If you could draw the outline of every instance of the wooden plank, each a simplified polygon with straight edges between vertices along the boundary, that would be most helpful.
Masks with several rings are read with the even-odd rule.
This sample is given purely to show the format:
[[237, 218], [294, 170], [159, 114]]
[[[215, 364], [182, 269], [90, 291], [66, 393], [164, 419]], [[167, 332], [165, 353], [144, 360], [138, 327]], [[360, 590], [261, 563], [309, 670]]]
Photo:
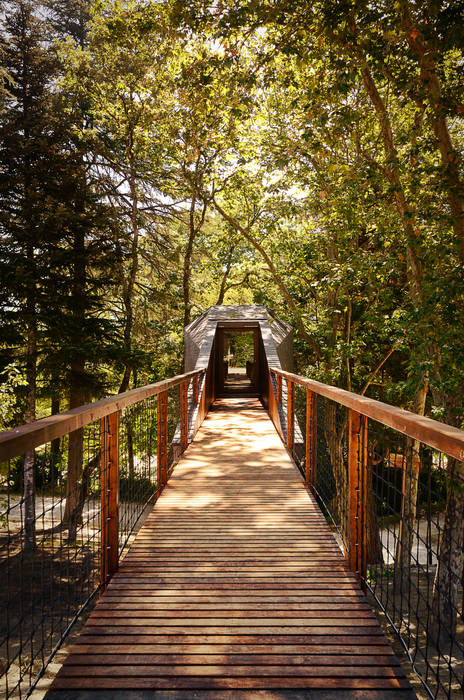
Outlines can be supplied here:
[[203, 643], [210, 644], [249, 644], [254, 646], [258, 644], [278, 645], [326, 645], [331, 648], [338, 645], [347, 644], [353, 647], [371, 645], [376, 647], [386, 641], [382, 633], [371, 634], [359, 633], [334, 635], [326, 630], [324, 633], [318, 633], [313, 629], [310, 634], [279, 634], [275, 632], [269, 636], [258, 633], [246, 634], [240, 629], [240, 634], [206, 633], [197, 630], [197, 634], [177, 629], [176, 633], [142, 634], [136, 628], [132, 634], [117, 633], [99, 628], [85, 628], [76, 643], [107, 644], [145, 645], [160, 644], [167, 644], [171, 645], [189, 642], [193, 644]]
[[[391, 648], [386, 642], [382, 645], [358, 645], [354, 647], [350, 644], [329, 646], [320, 644], [291, 644], [253, 643], [255, 644], [237, 643], [222, 644], [218, 643], [192, 643], [182, 642], [176, 643], [126, 644], [105, 642], [104, 648], [94, 640], [94, 643], [88, 643], [81, 638], [77, 639], [74, 648], [74, 654], [126, 654], [128, 658], [132, 655], [157, 655], [161, 657], [174, 654], [188, 654], [234, 656], [245, 655], [249, 657], [260, 655], [264, 658], [270, 658], [274, 655], [280, 655], [293, 660], [302, 655], [311, 655], [315, 658], [324, 657], [331, 654], [337, 657], [347, 655], [356, 660], [358, 657], [364, 661], [371, 656], [381, 656], [388, 657], [394, 665], [399, 663]], [[68, 659], [72, 658], [71, 654]]]
[[246, 654], [240, 653], [194, 653], [190, 652], [178, 653], [127, 653], [124, 648], [120, 653], [102, 652], [73, 653], [67, 659], [67, 666], [88, 666], [127, 665], [131, 666], [186, 665], [196, 666], [201, 665], [258, 665], [262, 666], [273, 665], [306, 666], [344, 666], [348, 663], [353, 667], [360, 667], [383, 666], [396, 667], [399, 663], [397, 659], [390, 654], [376, 654], [352, 656], [348, 649], [342, 654], [333, 653], [317, 654], [308, 654], [250, 653]]
[[102, 665], [80, 665], [66, 664], [61, 675], [66, 677], [77, 677], [84, 676], [89, 678], [110, 677], [114, 679], [118, 677], [171, 677], [190, 676], [211, 678], [226, 675], [232, 677], [249, 677], [252, 672], [254, 678], [262, 676], [280, 676], [314, 678], [333, 678], [337, 677], [352, 678], [397, 678], [403, 676], [401, 668], [390, 664], [379, 666], [356, 666], [350, 664], [346, 663], [342, 665], [293, 666], [289, 664], [281, 665], [262, 665], [255, 663], [250, 669], [249, 665], [228, 665], [226, 674], [222, 665], [204, 664], [162, 665], [164, 666], [142, 664], [136, 665], [113, 665], [106, 663]]
[[180, 676], [172, 678], [145, 678], [141, 676], [134, 678], [90, 678], [86, 677], [68, 678], [61, 675], [53, 681], [52, 690], [93, 689], [91, 690], [117, 689], [148, 690], [167, 689], [204, 689], [208, 688], [225, 689], [250, 688], [255, 689], [291, 689], [295, 688], [358, 689], [379, 689], [390, 690], [410, 688], [408, 681], [402, 678], [393, 678], [389, 679], [375, 678], [294, 678], [286, 676], [270, 678], [230, 678], [226, 676], [208, 679], [191, 677], [187, 678]]

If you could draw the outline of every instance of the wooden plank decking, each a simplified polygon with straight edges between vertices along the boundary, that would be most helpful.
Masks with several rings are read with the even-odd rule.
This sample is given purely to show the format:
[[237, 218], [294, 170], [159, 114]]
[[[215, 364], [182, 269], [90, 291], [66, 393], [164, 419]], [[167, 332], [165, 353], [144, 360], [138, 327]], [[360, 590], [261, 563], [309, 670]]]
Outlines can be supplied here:
[[389, 698], [396, 700], [415, 697], [391, 649], [343, 557], [321, 513], [286, 452], [268, 416], [256, 400], [223, 400], [207, 417], [193, 444], [189, 447], [108, 588], [100, 600], [47, 695], [57, 699], [80, 697], [142, 698]]

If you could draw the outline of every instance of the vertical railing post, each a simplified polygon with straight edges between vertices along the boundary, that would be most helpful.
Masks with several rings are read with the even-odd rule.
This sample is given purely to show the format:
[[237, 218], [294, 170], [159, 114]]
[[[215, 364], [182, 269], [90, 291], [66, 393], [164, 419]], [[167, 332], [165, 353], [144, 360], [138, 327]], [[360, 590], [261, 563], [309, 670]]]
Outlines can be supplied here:
[[196, 406], [198, 403], [199, 385], [199, 381], [198, 374], [196, 374], [193, 379], [193, 404]]
[[306, 390], [306, 438], [305, 445], [306, 449], [305, 460], [305, 475], [306, 485], [311, 488], [312, 492], [316, 493], [317, 475], [317, 394], [308, 388]]
[[120, 412], [117, 411], [101, 419], [101, 455], [100, 466], [101, 472], [100, 476], [101, 504], [101, 573], [100, 578], [103, 588], [118, 569], [119, 550], [118, 529], [119, 479], [119, 434]]
[[349, 567], [361, 580], [366, 578], [367, 569], [366, 554], [367, 540], [365, 530], [367, 523], [366, 517], [367, 513], [367, 492], [366, 485], [368, 448], [367, 443], [367, 417], [349, 408], [348, 435], [348, 558]]
[[180, 421], [181, 443], [181, 452], [185, 451], [188, 445], [188, 388], [189, 380], [184, 380], [180, 385]]
[[157, 491], [159, 496], [167, 482], [167, 459], [168, 455], [167, 448], [167, 408], [168, 400], [167, 391], [161, 391], [158, 395], [157, 425], [158, 429], [158, 443], [157, 466]]
[[282, 404], [282, 376], [277, 374], [276, 375], [276, 384], [277, 402], [280, 407]]
[[294, 388], [294, 384], [291, 380], [287, 379], [287, 448], [291, 455], [294, 456], [294, 394], [295, 390]]

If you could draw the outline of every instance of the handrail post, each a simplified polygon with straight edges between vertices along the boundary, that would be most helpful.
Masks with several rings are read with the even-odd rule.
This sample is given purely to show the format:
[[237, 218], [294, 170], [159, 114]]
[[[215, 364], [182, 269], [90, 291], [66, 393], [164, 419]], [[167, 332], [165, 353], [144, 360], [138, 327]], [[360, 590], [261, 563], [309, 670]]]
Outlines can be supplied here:
[[104, 589], [112, 576], [118, 569], [119, 550], [118, 531], [119, 478], [119, 434], [120, 412], [116, 411], [101, 419], [101, 455], [100, 466], [101, 472], [100, 476], [101, 506], [101, 568], [100, 581]]
[[316, 493], [317, 475], [317, 395], [307, 387], [306, 392], [306, 434], [305, 475], [306, 485], [311, 488], [312, 492]]
[[198, 374], [196, 374], [193, 379], [193, 404], [196, 406], [198, 404], [199, 392], [199, 379]]
[[167, 408], [168, 400], [167, 391], [163, 391], [158, 394], [157, 424], [158, 432], [157, 469], [157, 495], [159, 496], [167, 482]]
[[365, 529], [367, 525], [367, 459], [368, 455], [367, 434], [367, 417], [349, 408], [348, 435], [348, 561], [350, 570], [354, 572], [362, 582], [366, 577], [367, 572], [366, 551], [367, 546]]
[[278, 405], [282, 405], [282, 379], [281, 375], [277, 374], [276, 375], [276, 385], [277, 401]]
[[294, 452], [294, 383], [288, 379], [287, 382], [287, 448], [293, 458]]
[[181, 443], [181, 452], [185, 451], [188, 445], [188, 379], [180, 384], [180, 421]]

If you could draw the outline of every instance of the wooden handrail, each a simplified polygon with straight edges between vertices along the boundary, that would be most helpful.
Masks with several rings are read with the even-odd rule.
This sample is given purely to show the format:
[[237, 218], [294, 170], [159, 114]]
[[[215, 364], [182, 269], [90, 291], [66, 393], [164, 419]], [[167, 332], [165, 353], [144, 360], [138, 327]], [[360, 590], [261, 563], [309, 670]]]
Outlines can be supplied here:
[[157, 395], [194, 377], [203, 375], [206, 370], [200, 369], [149, 385], [106, 398], [99, 401], [39, 420], [0, 434], [0, 462], [10, 459], [76, 430], [96, 421], [114, 412], [119, 411], [133, 404], [150, 397]]
[[276, 376], [281, 376], [314, 392], [396, 430], [459, 460], [464, 462], [464, 431], [449, 425], [416, 414], [373, 399], [275, 368], [269, 368]]

